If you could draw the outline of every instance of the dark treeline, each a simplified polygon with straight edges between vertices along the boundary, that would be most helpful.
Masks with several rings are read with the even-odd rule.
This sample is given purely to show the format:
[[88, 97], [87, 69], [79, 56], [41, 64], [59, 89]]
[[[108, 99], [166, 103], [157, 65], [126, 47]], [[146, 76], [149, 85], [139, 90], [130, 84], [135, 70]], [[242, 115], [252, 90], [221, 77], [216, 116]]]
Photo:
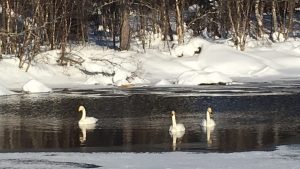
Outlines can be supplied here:
[[144, 50], [150, 42], [146, 42], [148, 32], [161, 34], [162, 40], [169, 41], [173, 41], [173, 35], [177, 35], [178, 44], [184, 43], [184, 35], [185, 29], [191, 29], [195, 36], [204, 34], [210, 38], [231, 38], [236, 46], [241, 50], [245, 50], [246, 37], [250, 36], [259, 40], [266, 38], [266, 34], [270, 40], [277, 41], [282, 37], [286, 40], [289, 36], [293, 35], [294, 21], [297, 7], [299, 9], [299, 0], [72, 0], [1, 0], [0, 5], [0, 57], [4, 54], [11, 54], [19, 58], [20, 62], [19, 67], [22, 68], [25, 63], [30, 63], [34, 57], [44, 49], [61, 49], [61, 55], [60, 62], [63, 62], [66, 49], [69, 43], [86, 44], [89, 40], [89, 33], [93, 33], [98, 39], [105, 39], [112, 43], [105, 43], [109, 47], [122, 50], [128, 50], [130, 47], [130, 41], [133, 37], [141, 40]]

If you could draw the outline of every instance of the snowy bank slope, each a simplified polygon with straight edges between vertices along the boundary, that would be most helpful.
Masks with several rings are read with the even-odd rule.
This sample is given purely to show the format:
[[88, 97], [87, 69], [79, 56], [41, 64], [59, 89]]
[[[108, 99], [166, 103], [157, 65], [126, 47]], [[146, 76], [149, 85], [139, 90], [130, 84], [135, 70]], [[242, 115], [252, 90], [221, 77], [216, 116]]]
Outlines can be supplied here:
[[182, 45], [170, 50], [157, 48], [146, 49], [146, 52], [134, 51], [116, 51], [97, 46], [90, 45], [85, 47], [80, 46], [74, 47], [68, 56], [82, 61], [82, 64], [67, 63], [70, 66], [59, 66], [57, 62], [59, 58], [59, 51], [55, 50], [37, 55], [28, 72], [18, 68], [18, 59], [6, 56], [0, 62], [0, 85], [6, 88], [20, 90], [29, 80], [34, 79], [42, 83], [51, 88], [70, 88], [78, 86], [83, 87], [115, 85], [115, 86], [130, 85], [155, 85], [163, 80], [164, 84], [173, 85], [197, 85], [203, 83], [216, 83], [221, 82], [228, 83], [232, 82], [232, 79], [239, 80], [247, 78], [247, 81], [262, 79], [266, 81], [272, 77], [272, 79], [277, 79], [289, 77], [298, 78], [300, 75], [300, 40], [292, 40], [288, 42], [273, 44], [267, 47], [259, 47], [248, 48], [246, 52], [241, 52], [223, 42], [214, 43], [198, 38], [194, 38]]
[[6, 95], [10, 95], [14, 94], [14, 92], [7, 90], [5, 87], [1, 86], [0, 87], [0, 96]]
[[101, 167], [105, 168], [118, 169], [126, 168], [135, 169], [151, 169], [155, 168], [170, 169], [194, 169], [199, 168], [208, 169], [226, 169], [230, 168], [239, 169], [264, 169], [268, 168], [277, 169], [295, 169], [300, 167], [300, 152], [299, 145], [295, 146], [281, 146], [277, 151], [260, 152], [262, 151], [224, 154], [218, 153], [209, 153], [205, 154], [201, 153], [176, 152], [166, 153], [137, 153], [139, 154], [131, 153], [0, 153], [0, 167], [3, 168], [38, 168], [67, 168], [65, 169], [74, 168], [97, 168]]

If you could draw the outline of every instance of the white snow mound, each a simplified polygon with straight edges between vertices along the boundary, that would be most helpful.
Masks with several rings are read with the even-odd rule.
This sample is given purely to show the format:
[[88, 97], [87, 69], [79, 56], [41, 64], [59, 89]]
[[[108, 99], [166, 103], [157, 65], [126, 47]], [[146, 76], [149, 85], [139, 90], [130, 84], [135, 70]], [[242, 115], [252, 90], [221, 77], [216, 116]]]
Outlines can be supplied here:
[[97, 75], [93, 76], [87, 79], [85, 83], [87, 85], [109, 85], [113, 84], [112, 79], [112, 77], [100, 75]]
[[192, 38], [190, 41], [183, 45], [181, 45], [176, 48], [175, 48], [174, 52], [176, 56], [187, 56], [191, 57], [195, 55], [198, 51], [200, 54], [202, 49], [211, 44], [209, 42], [199, 38]]
[[154, 85], [157, 86], [167, 86], [172, 85], [172, 83], [165, 79], [163, 79], [159, 81]]
[[0, 96], [6, 95], [10, 95], [15, 93], [11, 91], [6, 89], [6, 88], [0, 85]]
[[42, 83], [38, 81], [33, 79], [34, 80], [31, 80], [24, 85], [23, 87], [23, 91], [30, 93], [41, 93], [50, 92], [53, 90]]
[[202, 72], [196, 71], [187, 71], [189, 72], [185, 72], [179, 76], [178, 80], [178, 84], [181, 85], [191, 85], [208, 84], [227, 83], [231, 83], [232, 81], [232, 79], [231, 79], [225, 75], [217, 72], [211, 73]]

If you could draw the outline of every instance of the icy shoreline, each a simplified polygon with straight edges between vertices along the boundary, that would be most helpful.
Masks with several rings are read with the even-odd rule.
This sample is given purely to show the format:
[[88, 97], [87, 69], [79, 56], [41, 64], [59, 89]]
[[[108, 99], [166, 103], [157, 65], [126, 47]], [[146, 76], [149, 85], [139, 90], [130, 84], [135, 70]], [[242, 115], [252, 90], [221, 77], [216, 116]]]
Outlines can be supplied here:
[[277, 150], [273, 151], [263, 151], [243, 152], [223, 154], [224, 153], [199, 153], [181, 152], [159, 153], [57, 153], [53, 152], [49, 153], [0, 153], [0, 166], [4, 168], [13, 166], [16, 168], [102, 168], [100, 167], [117, 169], [122, 168], [137, 168], [142, 169], [159, 168], [178, 169], [205, 168], [224, 169], [228, 168], [251, 169], [255, 168], [260, 169], [270, 168], [277, 169], [296, 169], [300, 164], [300, 152], [299, 145], [291, 145], [289, 146], [279, 146]]

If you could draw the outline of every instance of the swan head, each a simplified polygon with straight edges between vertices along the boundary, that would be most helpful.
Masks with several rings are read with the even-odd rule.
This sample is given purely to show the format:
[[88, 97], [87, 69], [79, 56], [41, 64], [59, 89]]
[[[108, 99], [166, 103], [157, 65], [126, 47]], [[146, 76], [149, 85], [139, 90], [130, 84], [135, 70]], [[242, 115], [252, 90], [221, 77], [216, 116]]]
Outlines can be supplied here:
[[172, 116], [175, 116], [176, 112], [175, 114], [175, 111], [173, 111], [171, 112]]
[[208, 107], [207, 112], [209, 112], [209, 113], [212, 118], [213, 112], [211, 107]]
[[84, 106], [79, 106], [78, 112], [81, 112], [85, 110]]

